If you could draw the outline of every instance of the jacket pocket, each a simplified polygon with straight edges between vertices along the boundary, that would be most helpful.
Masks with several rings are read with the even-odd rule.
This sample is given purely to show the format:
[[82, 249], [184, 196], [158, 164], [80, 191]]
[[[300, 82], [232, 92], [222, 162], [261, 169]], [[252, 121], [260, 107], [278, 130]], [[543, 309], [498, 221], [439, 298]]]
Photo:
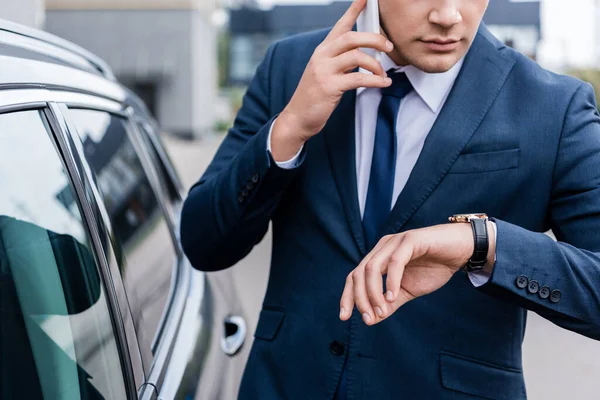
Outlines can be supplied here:
[[526, 399], [526, 393], [524, 380], [522, 370], [489, 363], [443, 351], [440, 354], [440, 363], [442, 384], [445, 388], [486, 399], [499, 400], [521, 400]]
[[282, 311], [267, 309], [262, 309], [260, 313], [259, 319], [255, 333], [255, 338], [263, 339], [265, 340], [272, 341], [276, 336], [284, 319], [285, 313]]
[[460, 154], [448, 173], [455, 174], [460, 174], [497, 171], [516, 168], [519, 167], [520, 149], [512, 149], [508, 150], [478, 153]]

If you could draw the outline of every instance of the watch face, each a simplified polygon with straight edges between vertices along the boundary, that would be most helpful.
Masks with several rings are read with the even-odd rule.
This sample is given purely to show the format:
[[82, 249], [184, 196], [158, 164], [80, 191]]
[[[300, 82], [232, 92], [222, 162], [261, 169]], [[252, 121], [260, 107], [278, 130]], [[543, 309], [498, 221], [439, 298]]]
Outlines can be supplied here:
[[472, 219], [486, 219], [488, 218], [487, 214], [483, 213], [471, 213], [467, 214], [456, 214], [450, 217], [449, 216], [449, 221], [452, 222], [468, 222]]

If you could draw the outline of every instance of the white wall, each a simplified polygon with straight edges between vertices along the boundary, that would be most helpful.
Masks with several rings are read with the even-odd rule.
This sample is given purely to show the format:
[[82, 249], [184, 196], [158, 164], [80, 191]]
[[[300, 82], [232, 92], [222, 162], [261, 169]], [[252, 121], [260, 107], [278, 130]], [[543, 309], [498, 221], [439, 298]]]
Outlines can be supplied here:
[[546, 0], [541, 3], [542, 35], [538, 56], [540, 64], [547, 68], [557, 71], [562, 71], [569, 68], [597, 67], [598, 55], [597, 48], [600, 44], [597, 27], [598, 23], [595, 4], [600, 3], [595, 0]]
[[192, 14], [192, 28], [190, 42], [191, 66], [192, 70], [190, 83], [193, 108], [192, 111], [192, 125], [193, 131], [201, 135], [212, 132], [213, 127], [215, 120], [215, 104], [217, 101], [218, 90], [217, 35], [217, 28], [212, 25], [211, 19], [209, 13], [200, 11]]
[[0, 18], [26, 25], [31, 27], [40, 28], [44, 22], [44, 0], [0, 0]]

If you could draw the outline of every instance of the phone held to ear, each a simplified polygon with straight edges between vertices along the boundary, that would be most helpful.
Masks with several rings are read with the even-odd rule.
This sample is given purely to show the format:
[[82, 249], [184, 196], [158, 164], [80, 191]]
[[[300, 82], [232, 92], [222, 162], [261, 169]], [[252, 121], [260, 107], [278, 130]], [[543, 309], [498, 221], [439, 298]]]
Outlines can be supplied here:
[[[380, 28], [379, 7], [378, 0], [367, 0], [367, 4], [357, 21], [357, 31], [362, 32], [370, 32], [380, 34], [381, 32]], [[369, 48], [362, 48], [361, 50], [373, 57], [379, 62], [381, 62], [381, 52], [377, 50]], [[364, 73], [372, 73], [361, 68], [360, 71]]]

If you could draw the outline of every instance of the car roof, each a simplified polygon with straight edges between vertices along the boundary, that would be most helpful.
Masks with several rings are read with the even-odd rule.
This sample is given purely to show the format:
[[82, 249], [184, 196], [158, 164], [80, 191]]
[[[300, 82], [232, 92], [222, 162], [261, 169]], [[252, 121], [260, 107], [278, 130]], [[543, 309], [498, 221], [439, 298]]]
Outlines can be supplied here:
[[0, 89], [34, 87], [82, 92], [128, 104], [144, 114], [148, 114], [147, 108], [138, 97], [119, 83], [109, 66], [100, 58], [79, 46], [61, 38], [43, 31], [0, 19]]
[[[20, 37], [33, 39], [38, 44], [38, 48], [33, 50], [52, 56], [67, 62], [71, 61], [76, 68], [74, 61], [76, 55], [81, 63], [80, 67], [86, 62], [88, 69], [97, 73], [110, 80], [116, 80], [110, 68], [103, 60], [86, 50], [68, 41], [46, 32], [5, 20], [0, 19], [0, 31], [8, 32]], [[7, 37], [8, 40], [0, 40], [1, 43], [15, 46], [19, 46], [22, 42], [20, 42], [14, 38]], [[64, 57], [70, 52], [71, 57]]]

